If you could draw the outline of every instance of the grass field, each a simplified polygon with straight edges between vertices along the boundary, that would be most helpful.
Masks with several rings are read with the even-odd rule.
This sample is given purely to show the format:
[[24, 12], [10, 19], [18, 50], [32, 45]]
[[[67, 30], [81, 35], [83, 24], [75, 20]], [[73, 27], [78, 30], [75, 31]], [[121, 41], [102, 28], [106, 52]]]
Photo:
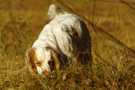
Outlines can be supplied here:
[[[135, 90], [135, 8], [135, 0], [125, 0], [123, 3], [123, 0], [96, 0], [96, 2], [93, 0], [68, 0], [61, 3], [57, 1], [61, 1], [59, 0], [4, 0], [0, 0], [0, 63], [0, 90], [60, 90]], [[25, 54], [27, 50], [31, 47], [33, 43], [37, 38], [43, 27], [49, 22], [49, 18], [46, 14], [48, 10], [49, 5], [53, 3], [56, 4], [65, 10], [69, 12], [77, 15], [84, 19], [89, 29], [92, 40], [92, 54], [93, 60], [92, 69], [88, 66], [84, 67], [80, 65], [77, 67], [71, 66], [62, 68], [60, 76], [57, 76], [56, 72], [52, 73], [53, 77], [52, 79], [46, 78], [42, 79], [37, 77], [32, 77], [29, 72], [25, 58]]]

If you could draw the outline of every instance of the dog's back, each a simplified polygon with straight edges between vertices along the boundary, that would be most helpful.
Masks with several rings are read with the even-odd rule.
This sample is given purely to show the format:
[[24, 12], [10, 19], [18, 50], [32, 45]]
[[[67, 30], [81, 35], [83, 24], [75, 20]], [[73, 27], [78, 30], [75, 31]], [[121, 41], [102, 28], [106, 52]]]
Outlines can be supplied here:
[[[35, 47], [37, 45], [39, 45], [39, 40], [43, 40], [46, 41], [47, 44], [44, 45], [49, 45], [51, 47], [55, 50], [62, 54], [63, 54], [71, 58], [75, 56], [77, 56], [78, 52], [82, 52], [85, 51], [86, 48], [88, 43], [92, 40], [91, 39], [89, 35], [89, 30], [88, 30], [86, 25], [83, 20], [78, 17], [75, 15], [67, 13], [63, 13], [64, 12], [66, 12], [62, 10], [62, 11], [63, 12], [57, 16], [55, 14], [55, 20], [53, 17], [53, 19], [50, 23], [45, 26], [43, 30], [39, 36], [39, 38], [38, 42], [34, 42], [36, 43], [32, 46]], [[45, 43], [44, 41], [43, 43]]]

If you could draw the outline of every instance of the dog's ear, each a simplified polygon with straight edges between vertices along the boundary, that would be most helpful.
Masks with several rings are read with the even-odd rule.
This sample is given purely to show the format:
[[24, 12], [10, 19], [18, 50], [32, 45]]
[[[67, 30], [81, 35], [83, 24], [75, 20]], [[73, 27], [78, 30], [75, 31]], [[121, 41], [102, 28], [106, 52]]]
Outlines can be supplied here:
[[46, 48], [51, 50], [52, 58], [53, 62], [54, 60], [54, 65], [57, 71], [59, 72], [60, 68], [60, 63], [59, 58], [58, 60], [59, 55], [55, 50], [50, 47], [46, 47]]
[[33, 75], [33, 71], [36, 72], [37, 72], [37, 69], [35, 64], [34, 61], [36, 57], [35, 56], [35, 50], [37, 49], [33, 48], [31, 50], [30, 48], [27, 54], [27, 59], [29, 64], [29, 68], [32, 75]]

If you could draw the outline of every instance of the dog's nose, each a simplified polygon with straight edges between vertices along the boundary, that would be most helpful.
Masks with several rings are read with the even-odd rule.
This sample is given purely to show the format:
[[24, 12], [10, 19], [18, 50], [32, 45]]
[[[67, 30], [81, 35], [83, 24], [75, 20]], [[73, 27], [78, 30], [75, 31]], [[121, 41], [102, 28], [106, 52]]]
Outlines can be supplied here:
[[48, 71], [44, 70], [42, 73], [43, 78], [44, 77], [47, 77], [51, 78], [50, 73]]

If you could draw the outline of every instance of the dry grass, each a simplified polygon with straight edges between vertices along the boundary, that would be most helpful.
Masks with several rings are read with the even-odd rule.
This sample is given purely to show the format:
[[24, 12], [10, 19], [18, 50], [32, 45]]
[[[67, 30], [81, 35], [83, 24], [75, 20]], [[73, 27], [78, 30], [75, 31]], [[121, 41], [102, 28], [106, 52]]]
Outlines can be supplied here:
[[[125, 0], [123, 4], [121, 1], [115, 0], [117, 3], [110, 3], [103, 0], [105, 2], [97, 2], [100, 0], [96, 0], [95, 5], [95, 10], [94, 7], [94, 0], [86, 0], [82, 1], [78, 0], [68, 0], [61, 3], [57, 1], [53, 0], [40, 1], [36, 0], [23, 0], [20, 8], [20, 1], [16, 0], [9, 1], [1, 0], [0, 3], [0, 36], [1, 40], [0, 41], [0, 85], [0, 89], [5, 90], [40, 90], [44, 89], [45, 90], [49, 89], [56, 90], [54, 89], [67, 90], [76, 90], [80, 89], [85, 90], [134, 90], [135, 88], [135, 28], [135, 13], [133, 9], [133, 4], [132, 6]], [[52, 72], [52, 78], [44, 78], [44, 79], [36, 77], [32, 77], [29, 72], [25, 59], [25, 53], [27, 50], [33, 43], [37, 38], [43, 27], [43, 26], [49, 22], [48, 18], [46, 15], [49, 5], [55, 3], [64, 9], [70, 12], [78, 15], [85, 20], [90, 31], [92, 39], [92, 53], [93, 61], [92, 68], [88, 65], [84, 67], [83, 65], [73, 66], [69, 65], [68, 67], [63, 67], [59, 76], [56, 72]], [[19, 11], [21, 12], [19, 16]], [[20, 10], [18, 10], [19, 6]]]

